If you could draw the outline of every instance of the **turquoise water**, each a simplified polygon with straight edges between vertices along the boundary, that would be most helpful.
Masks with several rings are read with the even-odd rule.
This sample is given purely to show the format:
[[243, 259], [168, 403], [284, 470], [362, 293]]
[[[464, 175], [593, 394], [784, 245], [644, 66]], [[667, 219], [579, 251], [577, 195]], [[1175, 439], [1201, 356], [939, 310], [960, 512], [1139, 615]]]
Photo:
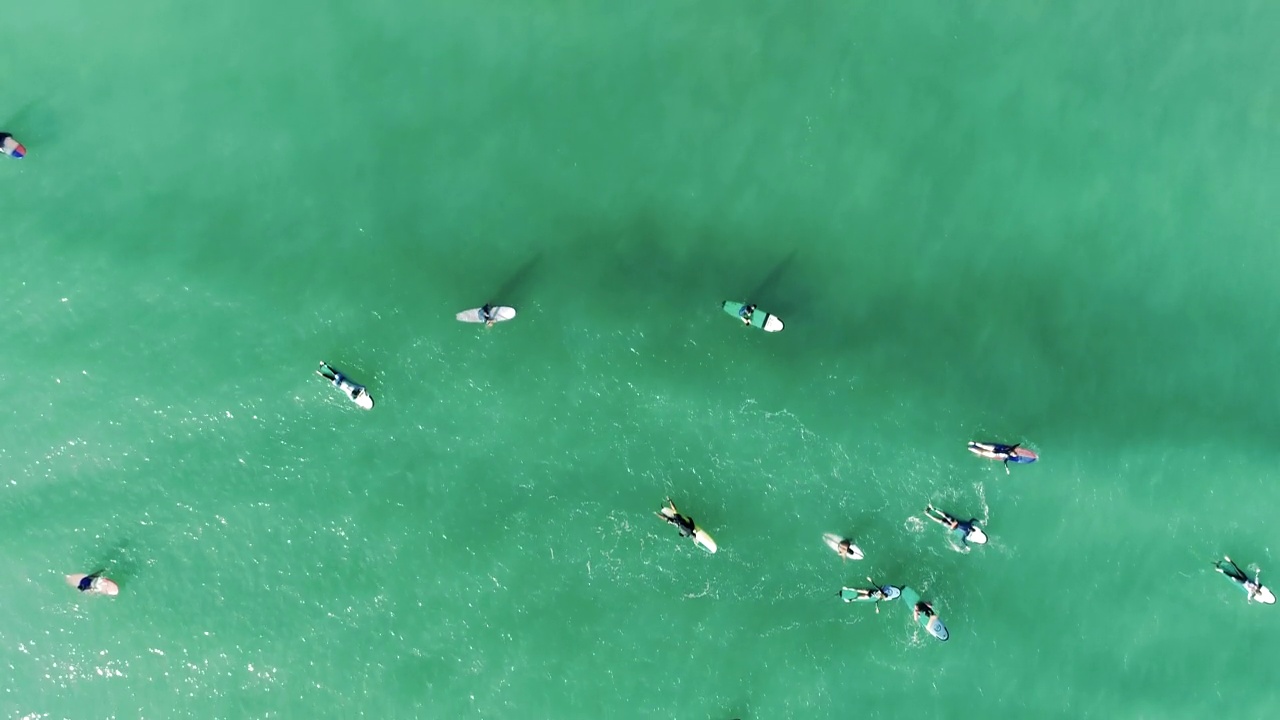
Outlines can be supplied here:
[[[923, 717], [1199, 718], [1209, 712], [1256, 718], [1280, 706], [1266, 658], [1280, 636], [1276, 609], [1251, 606], [1209, 567], [1221, 555], [1275, 569], [1268, 527], [1276, 490], [1276, 225], [1280, 6], [1264, 3], [897, 4], [659, 1], [627, 7], [577, 2], [258, 4], [234, 1], [204, 5], [45, 3], [21, 9], [0, 31], [8, 59], [0, 124], [28, 146], [28, 159], [0, 163], [8, 254], [4, 427], [6, 609], [0, 652], [8, 676], [0, 706], [11, 717], [281, 718], [304, 717], [646, 718]], [[834, 592], [869, 575], [918, 588], [951, 629], [945, 646], [923, 635], [903, 606], [843, 605]], [[927, 502], [983, 521], [991, 544], [962, 555], [921, 514]], [[1005, 472], [963, 451], [975, 437], [1029, 444], [1043, 462]], [[667, 495], [717, 538], [721, 552], [706, 556], [652, 516]], [[379, 405], [365, 414], [312, 374], [322, 358], [369, 386]], [[724, 299], [753, 300], [788, 323], [779, 336], [746, 329], [718, 309]], [[61, 576], [105, 566], [123, 588], [116, 600], [76, 596]], [[519, 308], [517, 320], [485, 331], [452, 317], [489, 299]], [[821, 544], [824, 531], [853, 535], [868, 557], [844, 563]]]

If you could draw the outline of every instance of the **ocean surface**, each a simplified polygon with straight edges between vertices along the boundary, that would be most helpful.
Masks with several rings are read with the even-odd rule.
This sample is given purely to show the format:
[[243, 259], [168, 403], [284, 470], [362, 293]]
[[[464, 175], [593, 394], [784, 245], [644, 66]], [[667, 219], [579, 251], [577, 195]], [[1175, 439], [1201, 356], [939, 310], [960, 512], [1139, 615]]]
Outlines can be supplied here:
[[[1252, 605], [1209, 564], [1226, 553], [1280, 587], [1278, 382], [1280, 3], [1171, 0], [970, 3], [729, 0], [262, 3], [51, 0], [8, 8], [0, 36], [0, 127], [27, 145], [26, 160], [0, 159], [4, 243], [0, 566], [6, 579], [0, 637], [2, 718], [436, 718], [761, 720], [783, 718], [1263, 718], [1280, 710], [1275, 670], [1280, 608]], [[905, 606], [841, 604], [834, 593], [867, 577], [917, 587], [951, 629], [945, 645], [921, 633]], [[921, 514], [928, 502], [983, 523], [992, 542], [964, 554]], [[1042, 459], [1009, 473], [964, 451], [970, 438], [1025, 443]], [[667, 496], [719, 541], [707, 555], [653, 516]], [[368, 386], [378, 405], [365, 414], [312, 372], [325, 359]], [[718, 308], [727, 299], [753, 301], [788, 323], [780, 335], [745, 328]], [[79, 596], [63, 575], [102, 568], [122, 586], [117, 599]], [[487, 330], [453, 318], [487, 301], [517, 307], [519, 318]], [[844, 562], [821, 543], [827, 531], [855, 538], [867, 559]]]

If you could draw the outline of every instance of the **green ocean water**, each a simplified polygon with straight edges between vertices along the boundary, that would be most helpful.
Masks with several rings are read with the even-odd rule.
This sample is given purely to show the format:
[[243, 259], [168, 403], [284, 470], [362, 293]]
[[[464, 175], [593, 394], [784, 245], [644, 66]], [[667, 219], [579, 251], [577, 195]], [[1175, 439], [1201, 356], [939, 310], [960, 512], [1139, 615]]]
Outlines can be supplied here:
[[[1003, 3], [537, 2], [98, 4], [58, 0], [12, 9], [0, 34], [0, 125], [28, 146], [28, 159], [0, 163], [9, 282], [4, 283], [3, 567], [9, 582], [0, 634], [0, 715], [17, 718], [812, 718], [843, 717], [1146, 718], [1261, 717], [1280, 708], [1269, 657], [1280, 638], [1278, 610], [1250, 605], [1209, 567], [1222, 553], [1272, 571], [1276, 483], [1277, 227], [1280, 4], [1258, 2]], [[919, 588], [951, 629], [945, 646], [921, 634], [905, 607], [843, 605], [834, 592], [867, 576]], [[962, 555], [920, 513], [927, 502], [983, 521], [992, 543]], [[963, 450], [970, 438], [1026, 443], [1043, 459], [1010, 475]], [[717, 538], [721, 552], [707, 556], [652, 516], [667, 495]], [[367, 385], [379, 403], [365, 414], [312, 374], [323, 358]], [[743, 328], [717, 308], [724, 299], [753, 300], [788, 323], [778, 336]], [[123, 587], [118, 599], [78, 597], [62, 576], [103, 566]], [[487, 300], [519, 308], [517, 320], [486, 331], [452, 317]], [[844, 563], [821, 544], [825, 531], [853, 536], [868, 557]]]

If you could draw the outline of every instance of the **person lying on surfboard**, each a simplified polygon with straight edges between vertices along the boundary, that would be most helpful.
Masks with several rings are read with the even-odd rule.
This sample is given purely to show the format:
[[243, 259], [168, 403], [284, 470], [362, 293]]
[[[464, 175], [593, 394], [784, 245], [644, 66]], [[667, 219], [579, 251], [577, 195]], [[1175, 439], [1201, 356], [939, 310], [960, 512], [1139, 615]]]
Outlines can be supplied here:
[[745, 325], [750, 326], [752, 322], [754, 312], [757, 306], [754, 304], [746, 304], [739, 311], [739, 315]]
[[366, 388], [353, 382], [342, 373], [321, 360], [317, 374], [329, 381], [336, 387], [343, 391], [351, 400], [363, 409], [371, 409], [374, 403]]
[[865, 578], [874, 586], [870, 589], [856, 588], [853, 595], [846, 595], [843, 589], [840, 594], [844, 602], [867, 601], [875, 601], [875, 612], [879, 614], [879, 602], [886, 601], [892, 599], [885, 591], [882, 587], [871, 578]]
[[976, 518], [966, 521], [962, 521], [944, 511], [938, 510], [930, 504], [925, 511], [926, 516], [960, 536], [961, 542], [966, 545], [971, 541], [983, 545], [986, 541], [985, 533], [977, 526]]
[[1038, 457], [1033, 451], [1022, 449], [1020, 444], [1009, 445], [996, 443], [968, 442], [968, 449], [974, 454], [987, 459], [1002, 461], [1007, 474], [1009, 474], [1009, 463], [1020, 464], [1029, 464], [1037, 461]]
[[1224, 557], [1224, 561], [1215, 561], [1214, 566], [1215, 570], [1223, 574], [1243, 587], [1247, 595], [1247, 602], [1261, 601], [1264, 594], [1264, 587], [1259, 583], [1260, 569], [1255, 575], [1254, 579], [1250, 580], [1248, 576], [1228, 557]]
[[670, 515], [659, 512], [657, 515], [667, 522], [674, 525], [679, 529], [679, 533], [681, 537], [693, 537], [696, 527], [694, 520], [691, 518], [680, 514], [673, 502], [668, 497], [667, 502], [667, 506], [671, 511]]

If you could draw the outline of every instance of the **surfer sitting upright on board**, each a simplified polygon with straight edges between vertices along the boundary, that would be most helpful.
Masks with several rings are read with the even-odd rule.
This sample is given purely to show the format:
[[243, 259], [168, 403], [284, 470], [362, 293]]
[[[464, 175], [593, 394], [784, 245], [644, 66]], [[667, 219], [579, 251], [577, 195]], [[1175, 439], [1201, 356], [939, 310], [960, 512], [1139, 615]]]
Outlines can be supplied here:
[[486, 327], [492, 327], [496, 321], [495, 313], [493, 313], [491, 304], [487, 303], [480, 308], [479, 313], [480, 318], [485, 322]]
[[846, 539], [839, 542], [836, 549], [837, 553], [843, 558], [847, 559], [858, 560], [862, 559], [861, 553], [851, 540]]
[[918, 620], [921, 614], [924, 614], [928, 619], [936, 616], [930, 604], [925, 601], [919, 601], [913, 608], [913, 619]]
[[751, 325], [754, 312], [757, 306], [754, 304], [746, 304], [739, 311], [739, 316], [743, 321], [745, 325], [749, 326]]

